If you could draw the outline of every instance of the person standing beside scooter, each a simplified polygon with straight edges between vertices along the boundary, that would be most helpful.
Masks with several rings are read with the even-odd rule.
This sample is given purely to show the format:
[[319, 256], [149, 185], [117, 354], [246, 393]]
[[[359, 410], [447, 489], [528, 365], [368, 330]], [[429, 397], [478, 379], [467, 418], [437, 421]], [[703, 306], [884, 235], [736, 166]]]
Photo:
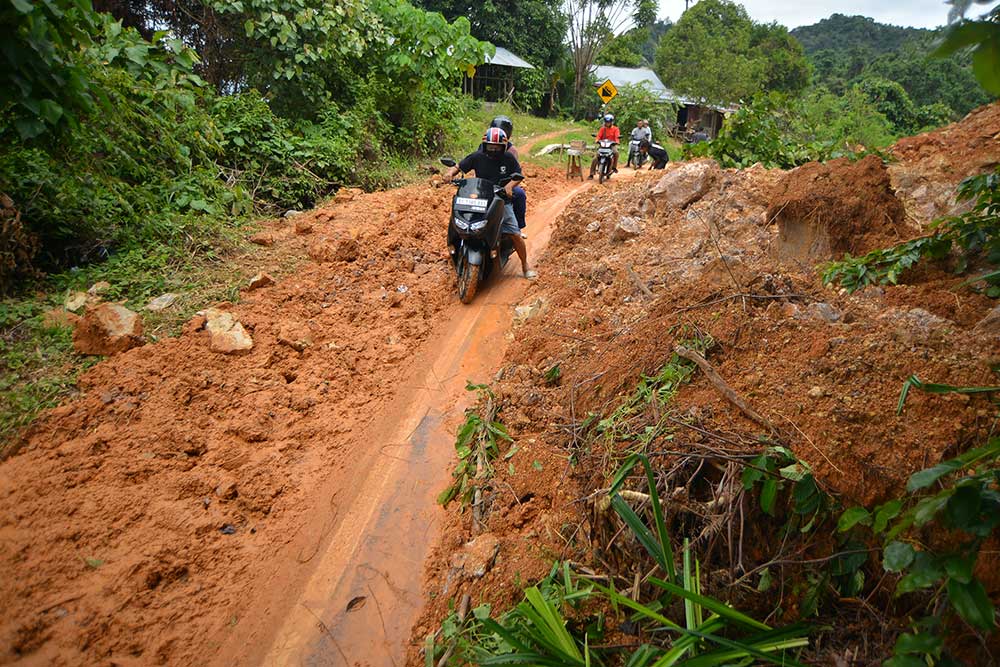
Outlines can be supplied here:
[[639, 144], [646, 136], [643, 126], [643, 121], [639, 119], [630, 134], [630, 142], [628, 158], [626, 166], [630, 166], [636, 169], [641, 168], [641, 155], [638, 148]]
[[[603, 118], [603, 124], [596, 135], [597, 141], [606, 140], [612, 141], [615, 145], [612, 161], [612, 172], [617, 174], [618, 153], [617, 146], [620, 142], [620, 131], [618, 127], [614, 125], [614, 116], [610, 114], [606, 114]], [[590, 169], [589, 179], [593, 179], [598, 162], [597, 156], [592, 161]]]
[[[506, 134], [501, 128], [488, 128], [479, 149], [463, 158], [456, 166], [450, 168], [444, 175], [444, 181], [450, 181], [460, 172], [475, 172], [477, 178], [481, 178], [497, 184], [515, 174], [522, 174], [521, 167], [516, 157], [508, 151], [508, 139]], [[521, 236], [511, 202], [515, 185], [514, 180], [509, 180], [503, 188], [507, 198], [504, 204], [504, 210], [501, 226], [501, 233], [509, 237], [521, 262], [524, 277], [530, 279], [536, 278], [538, 273], [528, 267], [526, 247], [524, 240]]]

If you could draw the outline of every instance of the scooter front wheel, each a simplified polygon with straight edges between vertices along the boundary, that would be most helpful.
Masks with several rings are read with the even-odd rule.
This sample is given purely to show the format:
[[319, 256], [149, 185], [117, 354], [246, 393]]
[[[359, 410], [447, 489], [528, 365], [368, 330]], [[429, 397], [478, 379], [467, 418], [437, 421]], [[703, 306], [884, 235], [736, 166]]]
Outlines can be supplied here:
[[462, 255], [460, 270], [458, 276], [458, 293], [460, 300], [463, 304], [470, 304], [475, 295], [478, 285], [481, 266], [471, 264], [468, 260], [468, 256]]

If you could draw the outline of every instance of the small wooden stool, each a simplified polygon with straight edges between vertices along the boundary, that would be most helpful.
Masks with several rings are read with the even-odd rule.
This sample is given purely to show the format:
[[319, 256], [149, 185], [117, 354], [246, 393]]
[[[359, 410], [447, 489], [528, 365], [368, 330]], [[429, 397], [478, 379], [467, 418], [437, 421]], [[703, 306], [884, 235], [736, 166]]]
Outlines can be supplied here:
[[567, 165], [566, 178], [569, 179], [575, 176], [579, 176], [580, 180], [583, 181], [582, 164], [582, 157], [584, 153], [586, 144], [584, 140], [571, 140], [570, 147], [567, 153]]

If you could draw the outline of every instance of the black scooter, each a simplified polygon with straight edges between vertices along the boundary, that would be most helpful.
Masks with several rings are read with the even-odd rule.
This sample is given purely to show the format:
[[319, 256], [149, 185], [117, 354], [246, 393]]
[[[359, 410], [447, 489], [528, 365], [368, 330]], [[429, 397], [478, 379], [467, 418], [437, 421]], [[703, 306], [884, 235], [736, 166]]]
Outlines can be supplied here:
[[[448, 248], [457, 274], [459, 299], [466, 305], [471, 302], [480, 284], [493, 273], [500, 273], [515, 250], [512, 241], [500, 232], [506, 198], [504, 187], [511, 181], [522, 181], [523, 174], [515, 173], [497, 183], [482, 178], [461, 178], [450, 181], [458, 188], [452, 202], [451, 218], [448, 229]], [[450, 168], [457, 164], [453, 158], [441, 158], [441, 163]]]
[[597, 158], [598, 162], [597, 169], [600, 184], [610, 179], [613, 171], [613, 157], [618, 145], [617, 142], [607, 139], [597, 139]]

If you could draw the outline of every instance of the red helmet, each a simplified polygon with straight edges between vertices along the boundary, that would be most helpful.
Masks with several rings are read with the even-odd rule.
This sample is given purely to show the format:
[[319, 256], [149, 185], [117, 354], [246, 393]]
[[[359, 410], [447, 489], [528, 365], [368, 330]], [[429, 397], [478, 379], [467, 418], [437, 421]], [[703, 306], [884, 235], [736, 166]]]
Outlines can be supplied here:
[[486, 132], [483, 139], [485, 152], [490, 155], [495, 156], [503, 155], [507, 148], [508, 138], [506, 133], [501, 128], [495, 127], [490, 127]]

